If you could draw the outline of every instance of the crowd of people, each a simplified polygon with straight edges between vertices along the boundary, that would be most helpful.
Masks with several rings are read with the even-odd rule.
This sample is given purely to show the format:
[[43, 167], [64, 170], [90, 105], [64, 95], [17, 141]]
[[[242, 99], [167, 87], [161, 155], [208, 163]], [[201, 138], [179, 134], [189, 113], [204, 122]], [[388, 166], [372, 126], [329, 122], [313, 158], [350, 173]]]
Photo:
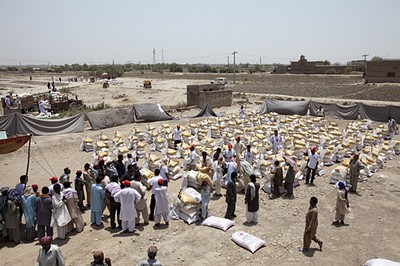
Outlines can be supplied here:
[[[49, 186], [40, 187], [36, 184], [29, 184], [28, 176], [22, 175], [19, 183], [13, 188], [1, 187], [0, 210], [2, 222], [2, 238], [18, 244], [21, 242], [21, 222], [24, 215], [25, 225], [23, 234], [25, 241], [33, 241], [37, 237], [42, 246], [37, 261], [38, 265], [64, 265], [64, 259], [59, 249], [51, 244], [55, 227], [58, 239], [64, 239], [68, 233], [74, 231], [78, 233], [84, 230], [85, 224], [81, 213], [90, 210], [90, 224], [95, 227], [104, 227], [102, 220], [104, 209], [108, 209], [111, 228], [130, 233], [134, 232], [136, 226], [140, 225], [142, 215], [144, 226], [153, 220], [156, 227], [160, 226], [162, 219], [167, 227], [170, 221], [167, 187], [170, 180], [168, 173], [168, 160], [163, 160], [162, 166], [154, 171], [154, 176], [146, 180], [143, 179], [137, 160], [129, 153], [125, 159], [121, 153], [115, 161], [104, 161], [101, 157], [93, 164], [85, 163], [82, 171], [76, 171], [74, 180], [71, 176], [71, 171], [67, 166], [60, 177], [51, 177]], [[199, 160], [193, 144], [190, 148], [190, 154], [187, 160], [187, 170], [196, 170], [200, 167], [208, 171], [214, 183], [202, 182], [200, 190], [202, 198], [200, 216], [204, 219], [209, 216], [208, 206], [212, 189], [216, 197], [220, 197], [222, 184], [226, 185], [226, 219], [236, 218], [237, 184], [239, 176], [245, 185], [246, 223], [258, 223], [259, 197], [260, 185], [257, 181], [257, 177], [253, 174], [247, 178], [241, 168], [241, 159], [252, 165], [254, 158], [250, 145], [244, 145], [239, 135], [233, 145], [229, 144], [225, 151], [218, 147], [212, 157], [203, 151]], [[293, 190], [295, 175], [298, 170], [296, 156], [283, 156], [284, 162], [275, 161], [272, 171], [270, 199], [275, 199], [282, 196], [282, 191], [286, 192], [282, 197], [294, 199]], [[302, 251], [308, 251], [312, 239], [322, 249], [323, 242], [316, 237], [318, 223], [317, 198], [312, 196], [306, 218], [306, 224]], [[344, 224], [345, 215], [349, 212], [349, 198], [345, 183], [339, 181], [334, 224]], [[319, 159], [316, 147], [311, 147], [305, 154], [308, 158], [305, 185], [314, 185]], [[362, 167], [358, 159], [358, 154], [354, 154], [350, 162], [350, 192], [356, 193], [359, 174]], [[283, 144], [279, 133], [276, 129], [270, 140], [273, 154], [277, 154]], [[110, 261], [104, 261], [104, 254], [95, 252], [95, 260], [91, 265], [111, 265]], [[182, 144], [179, 124], [172, 135], [175, 147]], [[155, 266], [161, 264], [154, 258], [158, 248], [149, 247], [149, 258]], [[146, 191], [151, 191], [150, 205], [147, 204]], [[50, 261], [56, 260], [58, 264], [44, 263]], [[285, 177], [282, 167], [287, 168]], [[149, 265], [144, 262], [137, 265]]]
[[[2, 242], [10, 241], [20, 245], [22, 239], [29, 243], [37, 238], [42, 246], [37, 259], [37, 265], [64, 265], [64, 258], [58, 247], [51, 244], [54, 234], [54, 228], [56, 228], [58, 239], [64, 239], [69, 232], [82, 232], [86, 224], [83, 219], [82, 212], [90, 210], [91, 216], [90, 220], [92, 225], [98, 227], [103, 226], [102, 220], [103, 212], [108, 207], [112, 228], [116, 229], [116, 219], [118, 223], [118, 228], [127, 232], [133, 232], [139, 223], [139, 214], [142, 214], [145, 226], [149, 224], [149, 220], [156, 221], [155, 226], [159, 226], [162, 217], [168, 226], [169, 218], [168, 196], [165, 183], [160, 174], [160, 170], [156, 168], [154, 181], [148, 180], [150, 185], [144, 186], [141, 180], [141, 176], [136, 163], [132, 164], [131, 155], [122, 163], [123, 157], [119, 155], [119, 160], [112, 164], [107, 165], [100, 159], [97, 164], [92, 165], [88, 163], [84, 165], [84, 171], [77, 170], [75, 180], [70, 177], [71, 171], [67, 166], [60, 177], [51, 177], [49, 186], [43, 186], [40, 190], [37, 184], [29, 184], [29, 177], [23, 174], [15, 188], [2, 187], [0, 199], [1, 236]], [[146, 190], [152, 190], [152, 200], [154, 197], [154, 206], [150, 206], [151, 211], [149, 215], [145, 196]], [[154, 246], [151, 253], [148, 260], [154, 260]], [[101, 264], [95, 261], [92, 265], [111, 265], [111, 263]], [[25, 226], [21, 227], [23, 215], [25, 222]], [[75, 189], [71, 187], [74, 182]]]

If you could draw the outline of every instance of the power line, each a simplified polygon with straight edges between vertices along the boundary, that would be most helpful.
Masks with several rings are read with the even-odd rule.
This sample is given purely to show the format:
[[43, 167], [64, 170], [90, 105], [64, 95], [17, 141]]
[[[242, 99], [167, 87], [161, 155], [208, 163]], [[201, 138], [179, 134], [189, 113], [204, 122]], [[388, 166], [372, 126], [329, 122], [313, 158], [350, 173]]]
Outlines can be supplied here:
[[241, 52], [241, 55], [252, 57], [257, 57], [257, 58], [259, 57], [271, 59], [278, 59], [287, 60], [291, 60], [291, 58], [283, 57], [277, 57], [266, 55], [259, 55], [244, 53]]
[[225, 53], [223, 54], [219, 54], [204, 56], [197, 56], [193, 57], [179, 58], [169, 59], [169, 61], [187, 60], [193, 59], [197, 59], [208, 58], [222, 56], [227, 56], [227, 54]]

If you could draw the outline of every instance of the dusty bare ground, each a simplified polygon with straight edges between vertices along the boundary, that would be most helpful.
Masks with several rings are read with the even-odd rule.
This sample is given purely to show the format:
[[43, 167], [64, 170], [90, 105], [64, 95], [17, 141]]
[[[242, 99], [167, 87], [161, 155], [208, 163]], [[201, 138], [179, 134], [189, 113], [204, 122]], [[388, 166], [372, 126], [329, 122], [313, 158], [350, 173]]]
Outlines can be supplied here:
[[[154, 244], [159, 248], [158, 258], [166, 265], [203, 265], [211, 263], [215, 265], [270, 265], [359, 265], [368, 259], [377, 257], [400, 261], [400, 232], [397, 228], [400, 208], [400, 186], [398, 182], [400, 175], [399, 159], [397, 158], [385, 164], [384, 168], [367, 181], [360, 184], [359, 195], [350, 194], [350, 202], [353, 212], [346, 217], [347, 226], [337, 227], [330, 225], [335, 215], [332, 211], [336, 196], [336, 190], [329, 182], [328, 174], [317, 178], [315, 188], [302, 185], [294, 190], [295, 200], [278, 199], [271, 201], [264, 192], [260, 192], [260, 223], [255, 226], [245, 226], [245, 208], [243, 195], [238, 196], [236, 225], [226, 232], [211, 228], [195, 225], [188, 225], [181, 221], [172, 221], [168, 228], [155, 229], [152, 224], [144, 227], [140, 226], [136, 234], [122, 234], [117, 231], [111, 230], [109, 222], [104, 218], [105, 228], [99, 230], [86, 226], [82, 233], [68, 236], [66, 240], [54, 240], [62, 249], [68, 265], [88, 265], [92, 258], [92, 252], [99, 249], [112, 259], [115, 265], [130, 265], [146, 256], [147, 246]], [[83, 168], [84, 163], [93, 161], [92, 154], [79, 152], [80, 139], [85, 133], [93, 138], [100, 133], [89, 130], [84, 133], [45, 137], [35, 137], [32, 146], [32, 156], [29, 183], [37, 183], [41, 186], [49, 184], [49, 175], [60, 175], [64, 167], [69, 166], [73, 172]], [[141, 79], [127, 78], [123, 85], [113, 86], [109, 89], [127, 94], [127, 90], [138, 91], [137, 97], [128, 96], [130, 102], [158, 101], [164, 105], [172, 105], [178, 101], [186, 99], [185, 90], [187, 79], [166, 81], [155, 79], [154, 87], [160, 86], [156, 93], [144, 93], [140, 85]], [[310, 196], [317, 196], [319, 200], [319, 224], [318, 235], [324, 242], [324, 252], [315, 251], [306, 256], [297, 250], [302, 244], [305, 216]], [[9, 155], [0, 155], [0, 186], [15, 186], [20, 175], [25, 173], [27, 153], [22, 149]], [[36, 242], [15, 246], [8, 244], [0, 249], [1, 265], [32, 265], [36, 258], [39, 247]], [[254, 254], [234, 244], [230, 239], [231, 235], [240, 229], [266, 240], [266, 245]], [[79, 84], [77, 92], [87, 102], [95, 104], [105, 95], [110, 95], [95, 85]], [[210, 214], [221, 217], [224, 215], [226, 206], [224, 197], [210, 201]], [[110, 136], [115, 129], [126, 135], [133, 127], [144, 128], [145, 124], [131, 124], [101, 131]], [[170, 197], [178, 192], [181, 180], [173, 181], [168, 189]], [[237, 112], [238, 104], [228, 108], [217, 108], [216, 112]], [[255, 102], [258, 98], [252, 98], [246, 108], [255, 110], [259, 107]], [[197, 109], [183, 112], [183, 117], [187, 117], [200, 111]], [[179, 123], [187, 125], [192, 119], [182, 118]], [[90, 212], [86, 212], [83, 217], [89, 225]], [[119, 100], [109, 100], [112, 105], [120, 105]], [[179, 121], [172, 121], [170, 125], [175, 125]], [[235, 97], [235, 101], [243, 100]], [[162, 123], [156, 122], [156, 127]], [[315, 242], [312, 247], [317, 248]]]

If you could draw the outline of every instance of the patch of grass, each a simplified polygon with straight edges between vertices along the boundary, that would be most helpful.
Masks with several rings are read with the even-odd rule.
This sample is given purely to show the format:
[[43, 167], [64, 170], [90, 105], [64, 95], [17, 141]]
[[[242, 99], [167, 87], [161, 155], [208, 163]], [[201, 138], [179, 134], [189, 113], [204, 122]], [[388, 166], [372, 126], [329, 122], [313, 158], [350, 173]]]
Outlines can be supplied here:
[[70, 109], [66, 111], [60, 112], [60, 116], [63, 117], [70, 117], [80, 114], [87, 111], [84, 110], [86, 109], [80, 109], [82, 110], [76, 109]]
[[103, 110], [112, 108], [113, 107], [109, 104], [104, 102], [104, 101], [102, 102], [101, 102], [96, 105], [86, 106], [86, 108], [78, 109], [70, 109], [66, 111], [60, 112], [60, 117], [69, 117], [77, 115], [82, 113], [94, 111]]
[[178, 102], [176, 105], [172, 106], [171, 107], [175, 109], [179, 109], [187, 107], [187, 106], [186, 102], [182, 101]]

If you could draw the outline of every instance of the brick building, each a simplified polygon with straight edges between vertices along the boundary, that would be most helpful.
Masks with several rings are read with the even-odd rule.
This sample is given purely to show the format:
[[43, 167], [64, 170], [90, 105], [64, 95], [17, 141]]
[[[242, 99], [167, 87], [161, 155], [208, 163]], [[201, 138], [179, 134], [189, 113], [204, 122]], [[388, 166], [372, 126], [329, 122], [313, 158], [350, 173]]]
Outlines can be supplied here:
[[365, 83], [384, 83], [386, 82], [391, 83], [396, 83], [400, 82], [400, 59], [394, 60], [369, 61], [367, 62], [365, 74]]
[[232, 106], [232, 90], [225, 89], [225, 85], [219, 84], [207, 84], [203, 85], [187, 85], [187, 106], [196, 106], [202, 109], [207, 102], [212, 108], [217, 108], [223, 106]]

